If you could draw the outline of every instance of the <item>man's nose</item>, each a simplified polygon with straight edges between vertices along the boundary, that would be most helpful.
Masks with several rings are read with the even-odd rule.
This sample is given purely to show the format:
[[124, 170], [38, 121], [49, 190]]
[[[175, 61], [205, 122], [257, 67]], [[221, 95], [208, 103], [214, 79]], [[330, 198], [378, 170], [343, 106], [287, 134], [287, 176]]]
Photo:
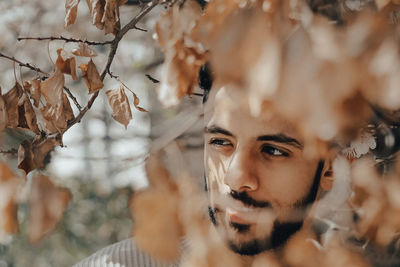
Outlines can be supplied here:
[[257, 176], [255, 175], [256, 171], [255, 161], [252, 157], [250, 153], [244, 150], [236, 150], [232, 155], [226, 172], [224, 182], [233, 190], [239, 192], [248, 191], [248, 192], [257, 190], [259, 186]]

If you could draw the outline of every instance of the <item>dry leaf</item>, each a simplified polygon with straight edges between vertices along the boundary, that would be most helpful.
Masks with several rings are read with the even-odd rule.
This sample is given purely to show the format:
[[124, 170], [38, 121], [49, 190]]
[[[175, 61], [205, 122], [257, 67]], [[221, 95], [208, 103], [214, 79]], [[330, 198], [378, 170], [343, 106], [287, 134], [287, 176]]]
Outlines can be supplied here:
[[62, 133], [66, 130], [68, 126], [68, 122], [75, 118], [70, 103], [66, 94], [62, 92], [62, 99], [63, 99], [61, 104], [56, 106], [48, 105], [40, 109], [44, 123], [48, 133]]
[[137, 105], [139, 105], [140, 100], [135, 93], [131, 91], [132, 95], [133, 93], [134, 101], [134, 105], [136, 109], [142, 112], [147, 112], [147, 110]]
[[119, 5], [118, 0], [104, 0], [106, 1], [103, 16], [101, 22], [105, 24], [104, 25], [105, 34], [112, 33], [116, 35], [120, 29], [119, 7]]
[[26, 81], [24, 83], [24, 87], [29, 93], [31, 98], [34, 102], [34, 106], [37, 107], [39, 106], [41, 94], [40, 89], [41, 80], [39, 79], [32, 79], [34, 80]]
[[20, 146], [18, 150], [18, 168], [24, 170], [26, 174], [35, 169], [40, 169], [44, 167], [46, 158], [50, 152], [54, 149], [55, 146], [61, 143], [55, 138], [43, 138], [40, 136], [36, 136], [32, 142], [28, 140], [23, 141]]
[[56, 62], [56, 66], [60, 69], [62, 73], [66, 74], [71, 75], [73, 80], [76, 81], [78, 80], [76, 73], [76, 61], [74, 57], [66, 58], [68, 59], [64, 60], [61, 54], [63, 51], [63, 49], [61, 48], [57, 50], [58, 57]]
[[55, 72], [48, 79], [44, 81], [40, 84], [40, 90], [42, 94], [45, 98], [47, 103], [53, 106], [60, 105], [62, 102], [62, 95], [63, 89], [65, 82], [64, 76], [60, 69], [56, 68]]
[[94, 93], [98, 91], [103, 88], [104, 85], [98, 72], [95, 65], [91, 59], [87, 64], [82, 64], [78, 67], [82, 70], [82, 77], [84, 80], [89, 90], [89, 94]]
[[53, 231], [61, 219], [68, 204], [72, 196], [70, 192], [67, 189], [56, 186], [47, 176], [40, 175], [33, 178], [32, 187], [30, 197], [30, 206], [29, 229], [29, 239], [31, 243], [37, 243], [41, 241], [43, 237]]
[[179, 99], [185, 95], [192, 93], [194, 87], [198, 82], [198, 73], [201, 67], [206, 61], [206, 52], [196, 38], [192, 38], [191, 33], [197, 26], [202, 13], [200, 6], [194, 1], [187, 1], [182, 9], [177, 5], [173, 6], [170, 10], [161, 17], [156, 26], [156, 30], [159, 42], [165, 53], [165, 62], [162, 68], [161, 84], [158, 93], [160, 101], [166, 106], [176, 105]]
[[5, 101], [6, 108], [8, 115], [8, 119], [7, 117], [8, 122], [7, 126], [11, 128], [17, 127], [18, 125], [19, 120], [18, 113], [18, 106], [19, 98], [22, 96], [23, 92], [21, 87], [17, 82], [14, 87], [3, 96], [4, 101]]
[[72, 51], [72, 55], [73, 54], [77, 56], [88, 57], [93, 57], [97, 56], [97, 53], [85, 43], [80, 42], [80, 44], [79, 42], [76, 49], [75, 47]]
[[131, 208], [135, 223], [133, 232], [136, 240], [141, 249], [158, 259], [166, 261], [173, 261], [178, 259], [180, 254], [180, 244], [183, 233], [178, 217], [179, 211], [179, 205], [180, 201], [177, 186], [171, 178], [168, 172], [156, 157], [149, 159], [146, 164], [146, 168], [150, 182], [154, 187], [146, 191], [135, 194], [131, 201]]
[[8, 116], [7, 111], [6, 104], [3, 98], [3, 96], [1, 96], [1, 87], [0, 89], [0, 132], [1, 132], [7, 127], [8, 121]]
[[39, 134], [40, 131], [37, 124], [37, 121], [35, 112], [30, 101], [24, 93], [19, 100], [18, 103], [18, 127], [29, 129], [34, 132], [34, 133]]
[[75, 117], [68, 98], [66, 94], [64, 92], [63, 95], [63, 115], [66, 122], [73, 120]]
[[4, 243], [8, 241], [7, 235], [15, 233], [18, 231], [17, 205], [16, 199], [18, 190], [21, 184], [21, 180], [17, 177], [5, 163], [0, 162], [0, 243]]
[[102, 30], [104, 27], [103, 23], [101, 22], [104, 12], [105, 0], [86, 0], [89, 8], [92, 20], [92, 24], [96, 26], [98, 29]]
[[132, 118], [132, 115], [128, 99], [124, 91], [124, 89], [122, 85], [117, 89], [115, 89], [106, 91], [106, 94], [110, 105], [113, 111], [112, 113], [112, 117], [117, 121], [122, 124], [127, 128], [127, 126]]
[[64, 21], [64, 26], [65, 28], [70, 25], [74, 23], [76, 19], [77, 15], [77, 10], [80, 0], [66, 0], [65, 6], [66, 12], [65, 20]]

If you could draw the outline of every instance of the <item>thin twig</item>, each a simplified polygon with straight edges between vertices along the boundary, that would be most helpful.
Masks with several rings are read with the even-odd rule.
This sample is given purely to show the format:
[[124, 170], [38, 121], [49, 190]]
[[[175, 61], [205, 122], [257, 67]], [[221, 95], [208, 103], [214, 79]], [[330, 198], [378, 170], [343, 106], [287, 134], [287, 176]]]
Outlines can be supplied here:
[[[145, 8], [144, 8], [127, 24], [117, 33], [114, 39], [111, 44], [111, 46], [108, 57], [107, 63], [101, 75], [101, 80], [103, 81], [106, 75], [111, 73], [110, 68], [116, 53], [119, 43], [125, 34], [130, 30], [135, 28], [137, 23], [156, 6], [157, 6], [160, 0], [153, 0], [151, 3], [147, 4]], [[75, 119], [70, 122], [67, 127], [67, 130], [75, 124], [81, 121], [82, 118], [86, 113], [92, 106], [99, 94], [99, 90], [93, 94], [93, 96], [89, 100], [87, 104], [80, 112]]]
[[4, 150], [0, 151], [0, 154], [7, 154], [16, 155], [18, 152], [18, 150], [14, 148], [12, 148], [12, 149], [4, 151], [2, 151]]
[[24, 63], [16, 59], [16, 58], [5, 55], [4, 54], [0, 52], [0, 57], [2, 57], [15, 62], [19, 64], [19, 66], [25, 67], [40, 73], [48, 75], [46, 72], [44, 72], [38, 68], [33, 66], [32, 65], [28, 63]]
[[64, 88], [63, 86], [64, 90], [67, 94], [72, 100], [80, 112], [82, 109], [82, 107], [81, 106], [74, 95], [71, 93], [70, 89], [64, 86]]
[[[112, 43], [112, 39], [111, 41], [99, 42], [84, 40], [71, 38], [67, 38], [62, 36], [58, 37], [21, 37], [17, 38], [18, 41], [25, 40], [35, 40], [39, 41], [48, 40], [52, 41], [56, 40], [60, 40], [66, 42], [85, 43], [89, 45], [107, 45]], [[137, 30], [141, 30], [143, 29], [139, 29]]]
[[[28, 63], [24, 63], [13, 57], [8, 56], [3, 54], [0, 52], [0, 57], [2, 57], [14, 62], [14, 63], [18, 63], [20, 67], [25, 67], [37, 72], [44, 74], [47, 77], [51, 76], [46, 72], [43, 71], [39, 68], [35, 67]], [[76, 98], [67, 87], [63, 86], [64, 90], [66, 91], [68, 95], [72, 100], [80, 112], [82, 109]]]

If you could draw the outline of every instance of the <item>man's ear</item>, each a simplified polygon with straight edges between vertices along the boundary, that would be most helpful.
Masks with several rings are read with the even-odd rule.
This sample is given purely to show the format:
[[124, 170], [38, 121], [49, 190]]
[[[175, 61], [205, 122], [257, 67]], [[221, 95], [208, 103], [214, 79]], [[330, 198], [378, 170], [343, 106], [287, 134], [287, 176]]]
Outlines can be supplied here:
[[323, 190], [328, 191], [332, 189], [333, 184], [334, 180], [333, 173], [332, 164], [333, 160], [329, 158], [330, 159], [326, 159], [321, 175], [320, 185]]

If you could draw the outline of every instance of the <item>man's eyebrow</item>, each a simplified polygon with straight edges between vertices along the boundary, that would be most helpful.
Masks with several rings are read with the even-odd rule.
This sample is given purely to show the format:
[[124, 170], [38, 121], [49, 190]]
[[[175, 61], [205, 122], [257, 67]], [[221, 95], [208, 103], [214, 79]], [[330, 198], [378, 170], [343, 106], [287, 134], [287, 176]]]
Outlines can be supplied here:
[[257, 141], [272, 141], [274, 142], [288, 144], [300, 149], [303, 149], [303, 144], [302, 144], [296, 139], [288, 136], [284, 134], [275, 134], [273, 135], [267, 135], [259, 136], [257, 139]]
[[205, 127], [204, 130], [205, 133], [217, 134], [221, 134], [229, 136], [233, 136], [233, 134], [226, 130], [217, 126], [212, 126], [210, 127]]

